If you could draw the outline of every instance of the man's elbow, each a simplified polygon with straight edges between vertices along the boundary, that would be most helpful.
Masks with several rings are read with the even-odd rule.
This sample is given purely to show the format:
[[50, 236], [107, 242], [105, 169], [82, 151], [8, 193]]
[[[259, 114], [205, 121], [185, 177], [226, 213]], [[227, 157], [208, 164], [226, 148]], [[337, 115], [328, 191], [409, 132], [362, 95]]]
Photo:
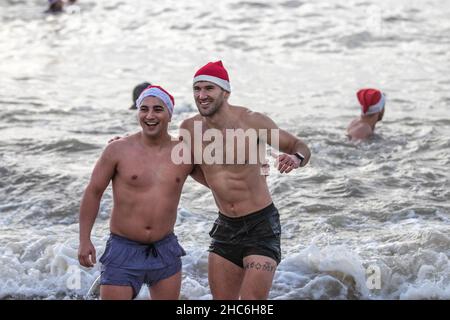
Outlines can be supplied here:
[[309, 163], [311, 156], [311, 152], [309, 148], [309, 146], [308, 148], [305, 144], [306, 151], [307, 149], [305, 156], [306, 161], [305, 162], [305, 166], [308, 162]]
[[94, 184], [90, 183], [86, 188], [84, 192], [84, 196], [87, 197], [96, 198], [94, 199], [99, 199], [102, 197], [104, 190], [104, 189]]

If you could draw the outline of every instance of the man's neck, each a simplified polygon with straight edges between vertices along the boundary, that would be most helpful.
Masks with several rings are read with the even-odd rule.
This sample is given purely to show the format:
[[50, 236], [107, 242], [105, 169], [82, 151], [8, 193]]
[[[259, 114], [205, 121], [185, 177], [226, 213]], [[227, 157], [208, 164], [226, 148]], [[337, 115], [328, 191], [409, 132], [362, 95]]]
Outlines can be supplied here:
[[224, 102], [217, 112], [214, 115], [210, 116], [205, 116], [203, 117], [207, 126], [210, 128], [220, 129], [224, 129], [228, 127], [227, 126], [231, 121], [233, 116], [232, 115], [231, 106], [226, 102]]
[[141, 141], [144, 145], [145, 146], [151, 148], [162, 148], [168, 143], [171, 141], [171, 137], [167, 132], [155, 137], [151, 137], [144, 135], [146, 134], [141, 133]]

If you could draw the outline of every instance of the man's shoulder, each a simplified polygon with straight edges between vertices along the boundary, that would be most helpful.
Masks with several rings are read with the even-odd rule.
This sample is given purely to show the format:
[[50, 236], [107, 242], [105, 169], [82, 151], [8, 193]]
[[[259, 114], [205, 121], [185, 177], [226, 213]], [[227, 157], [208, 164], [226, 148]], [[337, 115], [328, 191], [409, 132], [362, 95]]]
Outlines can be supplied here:
[[348, 128], [351, 128], [357, 125], [362, 122], [360, 117], [352, 119], [348, 126]]
[[194, 122], [197, 121], [202, 121], [202, 118], [200, 114], [197, 114], [193, 116], [183, 120], [180, 125], [181, 128], [187, 128], [192, 127]]
[[230, 109], [232, 113], [240, 119], [243, 120], [250, 120], [259, 114], [258, 112], [253, 111], [250, 109], [246, 107], [240, 106], [234, 106], [230, 105]]
[[240, 116], [246, 116], [252, 113], [253, 111], [246, 107], [241, 106], [237, 106], [231, 105], [229, 106], [233, 113], [234, 113]]
[[272, 127], [272, 119], [266, 115], [260, 112], [254, 111], [248, 108], [242, 107], [236, 107], [239, 112], [238, 114], [240, 119], [248, 126], [254, 128], [263, 128]]
[[104, 152], [111, 153], [116, 153], [123, 152], [124, 149], [129, 147], [135, 144], [140, 133], [139, 132], [121, 138], [113, 141], [111, 142], [105, 147]]
[[350, 124], [350, 125], [347, 131], [348, 134], [352, 139], [357, 140], [367, 139], [370, 135], [372, 135], [373, 131], [370, 125], [362, 121], [355, 121]]

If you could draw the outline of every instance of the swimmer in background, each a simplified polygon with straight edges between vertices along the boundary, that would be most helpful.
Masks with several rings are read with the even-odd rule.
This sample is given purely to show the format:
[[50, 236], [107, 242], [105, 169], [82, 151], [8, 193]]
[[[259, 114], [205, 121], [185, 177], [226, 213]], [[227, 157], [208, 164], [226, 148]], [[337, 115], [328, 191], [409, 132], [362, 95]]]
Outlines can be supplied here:
[[134, 87], [132, 95], [132, 99], [133, 103], [129, 109], [132, 110], [133, 110], [137, 109], [136, 104], [136, 102], [142, 92], [149, 86], [151, 86], [151, 83], [147, 82], [144, 82], [139, 84]]
[[[46, 9], [46, 13], [59, 13], [64, 11], [64, 6], [66, 3], [65, 1], [61, 0], [48, 0], [49, 6], [47, 10]], [[73, 4], [77, 1], [75, 0], [67, 0], [67, 4]]]
[[357, 97], [361, 107], [361, 114], [359, 117], [352, 120], [347, 129], [347, 134], [351, 140], [364, 140], [369, 138], [373, 135], [375, 128], [377, 122], [383, 120], [386, 99], [385, 95], [377, 89], [367, 88], [369, 89], [362, 89], [357, 92]]

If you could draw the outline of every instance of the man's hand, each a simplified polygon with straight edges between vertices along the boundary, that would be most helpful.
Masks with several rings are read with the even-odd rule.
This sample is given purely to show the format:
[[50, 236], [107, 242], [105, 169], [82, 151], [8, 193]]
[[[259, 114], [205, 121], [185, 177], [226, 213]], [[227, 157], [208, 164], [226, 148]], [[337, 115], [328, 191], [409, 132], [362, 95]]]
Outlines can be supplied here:
[[123, 137], [120, 136], [116, 136], [112, 138], [113, 139], [108, 140], [108, 144], [114, 141], [119, 140]]
[[90, 240], [86, 241], [80, 242], [80, 246], [78, 252], [78, 258], [80, 265], [84, 266], [85, 267], [93, 267], [96, 262], [96, 252], [95, 248]]
[[300, 159], [299, 159], [294, 155], [284, 154], [280, 154], [277, 158], [275, 165], [278, 169], [280, 173], [288, 173], [294, 169], [299, 168], [300, 164]]
[[119, 140], [126, 137], [130, 136], [130, 133], [126, 133], [123, 137], [121, 136], [116, 136], [109, 140], [108, 143], [108, 144], [114, 141]]

